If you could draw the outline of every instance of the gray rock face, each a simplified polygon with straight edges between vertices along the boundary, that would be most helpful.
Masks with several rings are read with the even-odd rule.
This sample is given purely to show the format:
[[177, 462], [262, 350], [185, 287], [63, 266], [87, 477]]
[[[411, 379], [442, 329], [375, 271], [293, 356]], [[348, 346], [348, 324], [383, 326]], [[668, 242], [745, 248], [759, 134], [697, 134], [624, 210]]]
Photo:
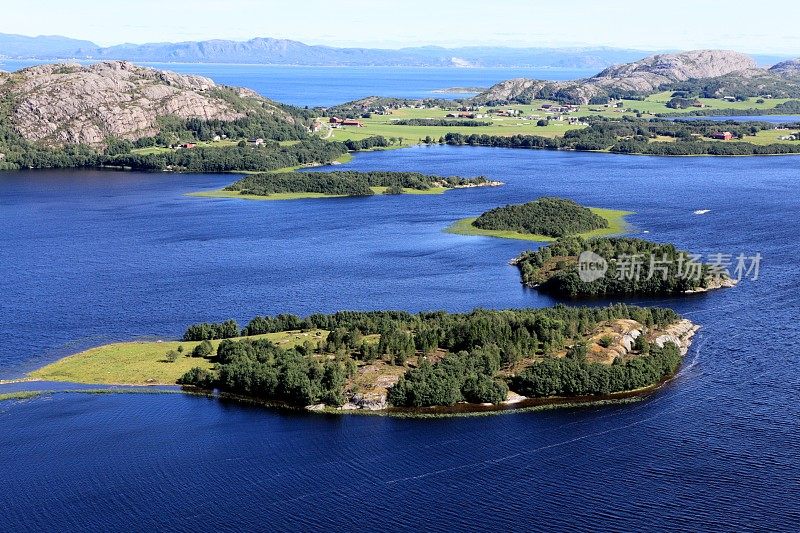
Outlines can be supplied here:
[[[218, 94], [218, 87], [211, 79], [141, 67], [122, 61], [96, 63], [89, 66], [56, 64], [36, 66], [14, 73], [0, 75], [0, 96], [10, 94], [14, 103], [10, 119], [15, 129], [27, 140], [59, 145], [74, 143], [101, 146], [109, 136], [131, 140], [158, 134], [158, 117], [171, 116], [229, 121], [245, 116], [244, 112], [235, 108]], [[253, 100], [259, 106], [267, 102], [250, 91], [238, 90], [239, 96]]]
[[800, 58], [786, 61], [777, 64], [770, 68], [770, 72], [775, 73], [782, 76], [790, 76], [795, 77], [800, 76]]
[[515, 79], [499, 83], [476, 97], [477, 101], [481, 102], [558, 97], [565, 98], [578, 103], [587, 104], [592, 97], [615, 92], [650, 93], [657, 91], [661, 85], [696, 79], [710, 79], [737, 73], [748, 77], [764, 71], [758, 69], [754, 60], [748, 56], [737, 52], [712, 50], [700, 50], [674, 54], [664, 54], [652, 56], [636, 62], [607, 68], [594, 77], [576, 81], [556, 82], [525, 79]]
[[590, 80], [603, 86], [628, 87], [638, 92], [655, 91], [661, 84], [698, 79], [715, 78], [729, 74], [758, 68], [756, 62], [747, 55], [730, 51], [708, 50], [701, 50], [674, 54], [665, 54], [652, 56], [636, 62], [608, 68]]

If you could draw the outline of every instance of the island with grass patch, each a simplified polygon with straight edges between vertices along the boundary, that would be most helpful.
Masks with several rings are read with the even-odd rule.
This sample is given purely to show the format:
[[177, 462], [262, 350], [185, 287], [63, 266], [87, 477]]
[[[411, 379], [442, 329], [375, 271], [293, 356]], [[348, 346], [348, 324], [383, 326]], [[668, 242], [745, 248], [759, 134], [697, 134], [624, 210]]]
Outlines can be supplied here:
[[[678, 249], [672, 244], [657, 243], [641, 239], [620, 237], [587, 239], [579, 237], [567, 237], [533, 251], [526, 251], [511, 262], [519, 268], [523, 284], [551, 294], [573, 298], [577, 297], [661, 295], [674, 295], [704, 292], [714, 289], [734, 286], [736, 282], [724, 271], [710, 264], [699, 261], [698, 256]], [[591, 254], [590, 259], [601, 268], [600, 274], [587, 278], [581, 276], [579, 259], [585, 253]]]
[[140, 341], [105, 345], [73, 355], [31, 373], [29, 379], [77, 383], [131, 385], [182, 384], [190, 391], [215, 391], [219, 396], [279, 406], [339, 412], [378, 411], [407, 415], [521, 408], [549, 404], [608, 401], [656, 387], [676, 371], [698, 327], [669, 309], [636, 307], [619, 304], [606, 307], [558, 307], [542, 309], [476, 310], [468, 313], [379, 311], [349, 311], [300, 317], [288, 314], [255, 317], [242, 329], [233, 321], [197, 324], [188, 328], [181, 341]]
[[509, 205], [492, 209], [475, 218], [462, 219], [450, 226], [447, 231], [454, 234], [487, 236], [545, 242], [571, 235], [578, 235], [589, 238], [622, 233], [626, 230], [625, 216], [632, 214], [626, 211], [584, 207], [571, 200], [551, 197], [544, 197], [524, 204]]

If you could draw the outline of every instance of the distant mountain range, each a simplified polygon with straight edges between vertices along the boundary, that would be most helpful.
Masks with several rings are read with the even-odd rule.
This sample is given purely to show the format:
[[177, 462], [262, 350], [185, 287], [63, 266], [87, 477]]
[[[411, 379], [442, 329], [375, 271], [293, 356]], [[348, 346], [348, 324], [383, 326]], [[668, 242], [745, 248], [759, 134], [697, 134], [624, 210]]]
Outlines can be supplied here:
[[139, 62], [225, 63], [324, 66], [398, 66], [421, 67], [516, 67], [539, 68], [601, 69], [616, 64], [633, 61], [648, 53], [643, 51], [611, 48], [514, 48], [481, 46], [454, 48], [446, 48], [431, 46], [397, 49], [341, 48], [326, 46], [313, 46], [292, 40], [265, 38], [257, 38], [242, 42], [226, 40], [215, 40], [172, 43], [124, 44], [103, 48], [91, 42], [55, 36], [28, 37], [16, 35], [0, 34], [0, 58], [56, 60], [68, 59], [89, 60], [125, 60]]

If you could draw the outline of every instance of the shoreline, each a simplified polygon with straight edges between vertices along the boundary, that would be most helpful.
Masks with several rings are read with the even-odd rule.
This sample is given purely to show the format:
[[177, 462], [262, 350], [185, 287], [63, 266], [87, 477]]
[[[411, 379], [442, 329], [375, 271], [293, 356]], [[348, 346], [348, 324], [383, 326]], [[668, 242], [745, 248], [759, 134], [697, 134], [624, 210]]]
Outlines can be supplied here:
[[[302, 413], [338, 415], [386, 416], [400, 418], [443, 418], [515, 413], [548, 409], [585, 407], [625, 403], [642, 400], [672, 380], [680, 371], [681, 363], [673, 374], [664, 376], [656, 383], [637, 389], [592, 396], [567, 396], [525, 397], [510, 391], [508, 399], [498, 404], [473, 404], [462, 402], [453, 405], [417, 408], [384, 407], [379, 409], [334, 407], [323, 405], [296, 406], [215, 390], [210, 390], [173, 383], [148, 382], [144, 383], [99, 383], [72, 378], [61, 382], [72, 388], [39, 390], [22, 389], [0, 393], [0, 401], [11, 400], [26, 400], [44, 395], [64, 393], [109, 394], [185, 394]], [[655, 331], [655, 343], [673, 342], [678, 346], [682, 357], [686, 355], [700, 326], [685, 318], [661, 330]], [[42, 370], [102, 348], [102, 346], [62, 358], [29, 373], [25, 378], [10, 380], [0, 380], [0, 386], [27, 383], [37, 384], [60, 383], [51, 376], [48, 380], [34, 376]], [[630, 350], [624, 342], [618, 349], [626, 355]], [[90, 388], [84, 389], [73, 388], [82, 384]], [[167, 341], [174, 344], [187, 343], [182, 341]], [[188, 358], [194, 363], [200, 359]], [[110, 346], [127, 344], [116, 343]]]

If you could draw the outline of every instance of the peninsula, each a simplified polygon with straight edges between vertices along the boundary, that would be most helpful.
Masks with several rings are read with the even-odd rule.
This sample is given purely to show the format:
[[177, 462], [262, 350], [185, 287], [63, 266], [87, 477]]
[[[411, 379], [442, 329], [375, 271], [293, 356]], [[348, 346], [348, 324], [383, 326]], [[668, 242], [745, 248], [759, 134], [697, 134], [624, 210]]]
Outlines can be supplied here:
[[497, 311], [479, 310], [464, 314], [429, 312], [414, 314], [396, 311], [341, 312], [330, 315], [256, 317], [241, 330], [235, 322], [197, 324], [187, 329], [182, 341], [121, 343], [102, 346], [62, 359], [30, 374], [31, 379], [101, 384], [179, 384], [277, 405], [341, 412], [368, 410], [423, 414], [429, 409], [504, 409], [551, 401], [598, 401], [657, 386], [676, 371], [698, 327], [669, 310], [615, 305], [604, 308], [580, 308], [564, 307]]

